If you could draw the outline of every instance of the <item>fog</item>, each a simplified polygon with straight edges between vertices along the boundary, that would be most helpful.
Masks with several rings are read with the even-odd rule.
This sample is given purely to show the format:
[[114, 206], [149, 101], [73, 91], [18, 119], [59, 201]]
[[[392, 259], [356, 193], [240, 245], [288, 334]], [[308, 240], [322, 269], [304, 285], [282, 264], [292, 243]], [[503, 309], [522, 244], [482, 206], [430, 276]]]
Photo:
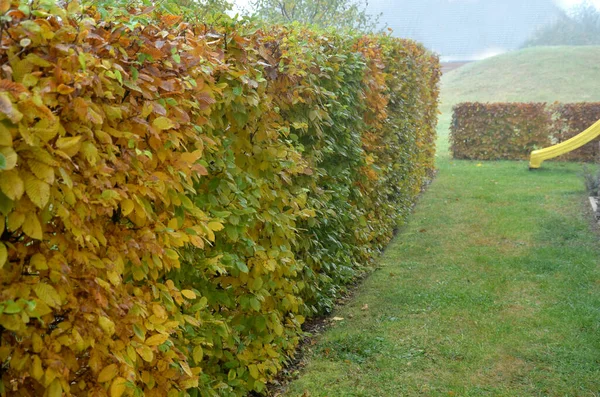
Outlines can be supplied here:
[[[480, 59], [517, 48], [538, 28], [558, 17], [562, 10], [567, 10], [584, 0], [369, 0], [368, 13], [376, 15], [381, 13], [381, 26], [392, 28], [394, 36], [411, 38], [424, 43], [427, 47], [441, 55], [444, 61]], [[236, 10], [247, 8], [248, 0], [239, 0], [235, 2]], [[600, 0], [588, 0], [588, 2], [600, 7]]]

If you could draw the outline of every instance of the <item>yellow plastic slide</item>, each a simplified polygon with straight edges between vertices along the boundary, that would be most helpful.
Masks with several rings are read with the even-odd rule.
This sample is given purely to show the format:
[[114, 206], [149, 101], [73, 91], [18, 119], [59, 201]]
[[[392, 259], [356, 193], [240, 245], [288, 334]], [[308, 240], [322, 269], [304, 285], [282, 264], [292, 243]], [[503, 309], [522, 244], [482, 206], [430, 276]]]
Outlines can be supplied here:
[[586, 130], [575, 136], [559, 144], [542, 149], [536, 150], [531, 153], [529, 167], [531, 169], [535, 169], [539, 168], [544, 160], [547, 160], [572, 151], [588, 143], [600, 135], [600, 120], [599, 120]]

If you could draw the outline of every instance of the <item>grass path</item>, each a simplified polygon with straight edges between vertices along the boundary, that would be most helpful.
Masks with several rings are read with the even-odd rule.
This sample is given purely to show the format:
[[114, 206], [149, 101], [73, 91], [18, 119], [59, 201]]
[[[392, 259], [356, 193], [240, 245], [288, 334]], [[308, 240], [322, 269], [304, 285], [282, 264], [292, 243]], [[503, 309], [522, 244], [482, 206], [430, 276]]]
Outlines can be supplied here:
[[391, 244], [380, 260], [380, 267], [361, 287], [352, 301], [333, 315], [344, 318], [319, 338], [309, 354], [308, 364], [299, 378], [289, 386], [287, 396], [356, 396], [600, 396], [600, 244], [587, 215], [580, 165], [546, 162], [541, 170], [529, 172], [525, 162], [474, 162], [449, 160], [443, 143], [438, 176], [419, 202], [408, 224]]

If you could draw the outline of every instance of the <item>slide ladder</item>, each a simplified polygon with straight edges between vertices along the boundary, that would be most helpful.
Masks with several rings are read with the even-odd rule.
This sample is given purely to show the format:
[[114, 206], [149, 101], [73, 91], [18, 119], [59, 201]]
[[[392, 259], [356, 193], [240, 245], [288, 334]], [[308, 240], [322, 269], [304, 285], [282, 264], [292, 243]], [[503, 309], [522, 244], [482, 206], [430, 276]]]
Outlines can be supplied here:
[[600, 135], [600, 120], [599, 120], [587, 129], [579, 134], [563, 142], [543, 149], [535, 150], [531, 153], [529, 167], [531, 169], [536, 169], [540, 167], [543, 161], [559, 156], [572, 151], [588, 143]]

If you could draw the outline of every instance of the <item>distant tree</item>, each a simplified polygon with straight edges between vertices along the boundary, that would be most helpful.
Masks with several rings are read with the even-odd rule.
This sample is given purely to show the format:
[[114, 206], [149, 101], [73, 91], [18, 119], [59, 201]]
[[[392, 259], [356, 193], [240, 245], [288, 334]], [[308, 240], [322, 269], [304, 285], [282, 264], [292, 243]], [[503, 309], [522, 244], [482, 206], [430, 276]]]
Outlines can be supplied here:
[[559, 17], [554, 21], [538, 30], [523, 44], [523, 47], [561, 45], [600, 45], [600, 11], [594, 6], [587, 2], [575, 8], [568, 13], [563, 11]]
[[369, 1], [365, 0], [255, 0], [250, 3], [256, 16], [264, 20], [274, 23], [280, 23], [299, 22], [325, 28], [335, 28], [371, 32], [377, 30], [380, 15], [372, 15], [365, 12]]

